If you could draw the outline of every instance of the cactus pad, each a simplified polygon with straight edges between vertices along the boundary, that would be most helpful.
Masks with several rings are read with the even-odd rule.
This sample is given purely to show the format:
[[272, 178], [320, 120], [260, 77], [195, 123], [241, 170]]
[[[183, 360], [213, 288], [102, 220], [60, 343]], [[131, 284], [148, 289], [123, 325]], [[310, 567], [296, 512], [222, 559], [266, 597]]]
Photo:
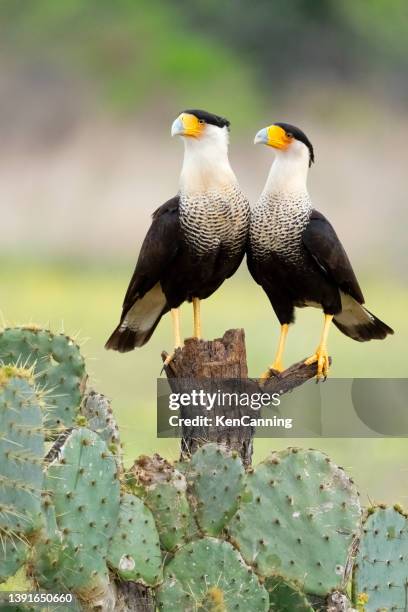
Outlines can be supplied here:
[[255, 574], [246, 566], [239, 553], [227, 542], [208, 537], [188, 544], [179, 550], [164, 569], [165, 580], [157, 592], [157, 604], [159, 609], [168, 612], [190, 612], [201, 609], [213, 612], [220, 612], [226, 610], [235, 610], [245, 612], [266, 612], [269, 606], [267, 592], [259, 583]]
[[50, 495], [45, 494], [42, 501], [43, 517], [43, 527], [37, 542], [32, 551], [30, 562], [32, 576], [40, 588], [52, 591], [58, 591], [58, 589], [66, 589], [63, 577], [63, 560], [66, 551], [68, 554], [73, 553], [68, 544], [64, 541], [63, 536], [58, 528], [55, 511]]
[[230, 534], [244, 558], [262, 576], [278, 575], [299, 582], [305, 592], [322, 596], [335, 589], [341, 589], [347, 581], [350, 567], [350, 557], [360, 529], [361, 513], [358, 495], [352, 482], [341, 469], [334, 465], [328, 457], [319, 451], [295, 449], [289, 449], [272, 455], [248, 474], [246, 487], [240, 507], [230, 523]]
[[9, 537], [15, 541], [27, 538], [41, 526], [41, 495], [43, 487], [43, 470], [44, 440], [41, 405], [34, 387], [31, 371], [7, 366], [0, 369], [0, 537]]
[[[107, 449], [106, 445], [97, 434], [87, 429], [83, 428], [71, 432], [65, 439], [58, 452], [58, 456], [48, 465], [47, 484], [55, 509], [58, 528], [62, 535], [62, 555], [58, 558], [66, 588], [75, 591], [81, 597], [92, 592], [94, 596], [98, 589], [103, 590], [108, 582], [108, 573], [105, 561], [109, 544], [116, 527], [119, 511], [119, 484], [115, 459]], [[57, 439], [55, 446], [59, 447]]]
[[20, 540], [10, 537], [3, 537], [0, 546], [0, 583], [5, 582], [10, 577], [14, 575], [25, 562], [28, 554], [29, 549], [28, 545], [24, 540]]
[[132, 494], [126, 494], [121, 497], [119, 518], [116, 530], [108, 551], [108, 563], [118, 574], [122, 579], [140, 582], [147, 586], [155, 586], [162, 580], [162, 564], [159, 537], [152, 514], [142, 500]]
[[196, 451], [191, 460], [190, 468], [186, 475], [189, 484], [190, 498], [193, 508], [196, 508], [196, 519], [203, 532], [209, 535], [218, 536], [237, 509], [244, 482], [244, 470], [241, 460], [237, 454], [229, 452], [221, 446], [211, 443], [203, 446]]
[[110, 451], [114, 454], [120, 454], [120, 439], [118, 426], [114, 417], [110, 402], [104, 395], [91, 390], [83, 399], [81, 407], [81, 413], [87, 419], [88, 427], [97, 433], [106, 443]]
[[132, 469], [135, 480], [147, 505], [153, 513], [160, 538], [161, 545], [165, 550], [173, 551], [183, 544], [192, 536], [197, 535], [198, 530], [191, 512], [186, 495], [187, 484], [185, 476], [157, 454], [152, 457], [142, 456], [135, 463]]
[[57, 429], [65, 426], [69, 427], [73, 425], [81, 401], [86, 374], [84, 360], [78, 347], [72, 339], [62, 334], [54, 334], [47, 330], [43, 330], [33, 327], [6, 328], [0, 335], [0, 362], [7, 364], [20, 364], [27, 368], [33, 366], [36, 376], [36, 382], [48, 392], [47, 403], [45, 414], [45, 427], [49, 429]]
[[313, 612], [313, 609], [306, 597], [295, 585], [278, 577], [269, 577], [265, 583], [265, 587], [269, 594], [270, 612]]
[[359, 552], [356, 561], [353, 578], [353, 596], [355, 604], [360, 600], [366, 601], [364, 609], [368, 612], [374, 612], [380, 609], [395, 610], [405, 610], [407, 605], [408, 589], [408, 521], [406, 517], [398, 507], [394, 508], [377, 507], [374, 511], [369, 514], [363, 525], [363, 535], [361, 539]]

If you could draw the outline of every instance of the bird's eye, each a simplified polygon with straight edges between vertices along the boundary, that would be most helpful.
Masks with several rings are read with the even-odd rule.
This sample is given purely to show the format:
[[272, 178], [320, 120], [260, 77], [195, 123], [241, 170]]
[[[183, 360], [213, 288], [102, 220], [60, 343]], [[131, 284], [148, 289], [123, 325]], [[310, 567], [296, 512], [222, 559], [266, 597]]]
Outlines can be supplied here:
[[203, 119], [199, 119], [199, 124], [203, 125], [204, 123], [205, 125], [205, 120]]
[[286, 136], [289, 138], [293, 138], [294, 137], [292, 133], [290, 132], [286, 132]]

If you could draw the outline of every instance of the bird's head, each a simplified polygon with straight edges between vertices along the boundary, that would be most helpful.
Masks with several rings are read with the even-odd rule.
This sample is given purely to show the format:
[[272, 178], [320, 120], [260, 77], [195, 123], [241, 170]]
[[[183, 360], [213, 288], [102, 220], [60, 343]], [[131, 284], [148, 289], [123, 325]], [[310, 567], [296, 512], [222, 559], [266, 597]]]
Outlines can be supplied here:
[[256, 134], [254, 144], [264, 144], [272, 147], [278, 152], [290, 157], [298, 158], [307, 155], [310, 167], [314, 161], [314, 152], [313, 147], [310, 141], [303, 131], [292, 125], [285, 123], [275, 123], [262, 129]]
[[193, 110], [189, 109], [182, 112], [175, 120], [172, 125], [171, 132], [171, 136], [181, 136], [184, 140], [196, 143], [219, 142], [228, 142], [228, 135], [230, 123], [227, 119], [203, 110]]
[[186, 192], [203, 191], [210, 189], [219, 189], [236, 182], [236, 178], [230, 166], [228, 158], [229, 126], [229, 121], [223, 117], [201, 110], [185, 110], [174, 121], [171, 130], [172, 136], [181, 136], [184, 143], [184, 161], [180, 181], [181, 189]]

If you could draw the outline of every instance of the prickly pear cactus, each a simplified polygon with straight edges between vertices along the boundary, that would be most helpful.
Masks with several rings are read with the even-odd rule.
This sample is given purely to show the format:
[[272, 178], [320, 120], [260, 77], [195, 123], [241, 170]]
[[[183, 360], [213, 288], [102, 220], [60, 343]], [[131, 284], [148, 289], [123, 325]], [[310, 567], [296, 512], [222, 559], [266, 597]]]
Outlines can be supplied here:
[[179, 550], [165, 568], [164, 573], [165, 578], [164, 582], [157, 591], [157, 604], [159, 609], [168, 612], [191, 612], [200, 609], [216, 612], [222, 612], [226, 610], [235, 610], [245, 612], [266, 612], [269, 606], [267, 592], [259, 583], [255, 574], [246, 566], [239, 553], [227, 542], [208, 537], [188, 544]]
[[0, 583], [5, 582], [10, 577], [14, 575], [27, 560], [29, 548], [28, 544], [23, 540], [19, 540], [14, 537], [9, 536], [7, 537], [2, 537], [2, 542], [0, 550]]
[[119, 430], [115, 419], [113, 413], [110, 402], [106, 396], [92, 390], [84, 396], [81, 407], [81, 413], [86, 418], [88, 427], [97, 433], [106, 443], [110, 451], [115, 455], [119, 455], [121, 450]]
[[147, 505], [153, 513], [160, 538], [161, 545], [165, 550], [173, 551], [198, 534], [198, 529], [193, 518], [186, 495], [187, 485], [185, 476], [157, 454], [152, 457], [141, 456], [135, 463], [132, 469], [133, 477]]
[[58, 560], [65, 587], [77, 593], [80, 598], [86, 599], [105, 589], [109, 581], [106, 560], [109, 543], [114, 533], [118, 519], [120, 494], [116, 462], [103, 441], [97, 434], [85, 428], [74, 430], [65, 438], [56, 458], [50, 464], [47, 471], [47, 486], [55, 509], [58, 529], [62, 535], [62, 550]]
[[204, 533], [215, 536], [219, 535], [233, 515], [237, 510], [244, 483], [244, 469], [240, 458], [236, 453], [232, 453], [217, 444], [207, 444], [197, 450], [191, 459], [190, 468], [186, 474], [189, 485], [191, 506], [195, 509], [196, 520]]
[[111, 568], [115, 570], [122, 579], [140, 582], [147, 586], [156, 586], [162, 579], [162, 563], [159, 538], [152, 513], [139, 497], [129, 494], [123, 494], [120, 503], [120, 510], [118, 523], [108, 551], [108, 562]]
[[49, 494], [44, 494], [42, 502], [43, 516], [43, 527], [31, 555], [29, 572], [35, 584], [42, 588], [55, 592], [64, 585], [64, 578], [63, 574], [64, 568], [63, 562], [65, 554], [69, 554], [72, 552], [70, 547], [64, 540], [62, 532], [58, 528], [55, 510], [51, 498]]
[[375, 612], [380, 609], [393, 610], [406, 610], [408, 593], [408, 521], [406, 516], [398, 506], [396, 507], [377, 507], [369, 512], [364, 522], [362, 536], [353, 575], [353, 597], [355, 605], [364, 600], [364, 612]]
[[63, 334], [55, 334], [48, 330], [44, 330], [31, 326], [4, 329], [0, 334], [0, 363], [9, 364], [17, 364], [26, 368], [33, 366], [36, 377], [36, 384], [48, 391], [47, 404], [45, 412], [45, 427], [52, 430], [60, 428], [73, 426], [80, 404], [86, 379], [85, 363], [78, 346], [72, 339]]
[[273, 454], [248, 474], [246, 488], [242, 498], [241, 506], [231, 521], [229, 530], [232, 540], [237, 546], [245, 560], [262, 576], [280, 575], [285, 578], [299, 582], [307, 593], [323, 596], [332, 590], [343, 588], [348, 580], [350, 558], [360, 529], [361, 513], [358, 495], [355, 487], [343, 470], [334, 465], [328, 457], [319, 451], [292, 449]]
[[269, 594], [270, 612], [313, 612], [313, 608], [302, 591], [294, 584], [287, 581], [279, 577], [269, 577], [265, 583], [265, 587]]
[[2, 543], [0, 553], [0, 574], [3, 580], [14, 573], [25, 559], [26, 549], [25, 543], [40, 527], [42, 522], [41, 507], [41, 496], [43, 485], [44, 433], [43, 435], [41, 402], [34, 386], [34, 380], [31, 371], [7, 366], [0, 369], [0, 538]]

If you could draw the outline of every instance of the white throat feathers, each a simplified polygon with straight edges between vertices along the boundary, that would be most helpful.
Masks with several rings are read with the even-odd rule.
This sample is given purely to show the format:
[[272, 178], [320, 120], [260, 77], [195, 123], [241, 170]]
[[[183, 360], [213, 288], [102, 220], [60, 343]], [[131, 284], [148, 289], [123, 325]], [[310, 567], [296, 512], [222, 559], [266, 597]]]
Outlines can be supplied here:
[[309, 150], [301, 141], [294, 141], [287, 150], [275, 150], [275, 159], [271, 167], [262, 195], [277, 193], [292, 194], [307, 194], [307, 179], [309, 167]]
[[184, 145], [184, 157], [180, 180], [180, 192], [186, 194], [201, 193], [209, 191], [220, 191], [237, 184], [237, 179], [230, 165], [228, 157], [228, 127], [221, 128], [208, 124], [203, 134], [199, 138], [183, 137]]

